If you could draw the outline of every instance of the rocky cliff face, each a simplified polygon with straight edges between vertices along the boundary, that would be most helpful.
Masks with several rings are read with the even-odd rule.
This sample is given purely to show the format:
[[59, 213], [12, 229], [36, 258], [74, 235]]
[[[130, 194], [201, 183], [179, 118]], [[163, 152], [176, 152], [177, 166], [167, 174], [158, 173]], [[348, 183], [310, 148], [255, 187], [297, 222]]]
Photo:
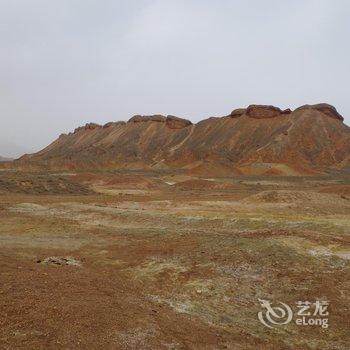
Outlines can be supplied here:
[[329, 117], [340, 120], [340, 121], [344, 121], [344, 119], [337, 111], [335, 107], [325, 103], [320, 103], [322, 104], [310, 105], [304, 105], [295, 110], [297, 111], [314, 110], [315, 110], [320, 112]]
[[246, 115], [250, 117], [251, 118], [262, 119], [279, 117], [283, 115], [284, 114], [290, 114], [292, 110], [288, 109], [284, 111], [283, 112], [280, 108], [272, 106], [258, 105], [251, 105], [245, 111]]
[[336, 170], [341, 171], [349, 167], [350, 143], [350, 128], [342, 123], [343, 119], [333, 106], [324, 104], [302, 106], [294, 111], [280, 109], [274, 106], [254, 105], [235, 110], [227, 116], [203, 120], [195, 125], [188, 120], [172, 116], [153, 115], [149, 116], [134, 116], [127, 122], [110, 122], [103, 126], [91, 123], [77, 129], [72, 133], [62, 135], [50, 145], [38, 153], [26, 156], [15, 162], [18, 167], [61, 169], [118, 168], [153, 169], [179, 169], [193, 174], [210, 175], [255, 174], [292, 175], [322, 173]]

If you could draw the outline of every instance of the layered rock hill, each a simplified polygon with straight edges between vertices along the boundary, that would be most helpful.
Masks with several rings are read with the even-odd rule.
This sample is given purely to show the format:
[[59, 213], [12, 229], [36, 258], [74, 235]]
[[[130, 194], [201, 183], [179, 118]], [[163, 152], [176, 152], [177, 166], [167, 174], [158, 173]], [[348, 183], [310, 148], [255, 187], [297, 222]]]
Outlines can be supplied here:
[[238, 174], [294, 175], [309, 174], [318, 174], [334, 171], [347, 171], [350, 167], [350, 128], [343, 123], [343, 118], [332, 105], [325, 104], [302, 106], [293, 111], [289, 109], [283, 110], [273, 106], [255, 105], [234, 110], [227, 116], [209, 118], [193, 124], [188, 120], [172, 116], [153, 115], [149, 116], [134, 116], [127, 122], [112, 122], [102, 125], [90, 123], [76, 129], [73, 133], [63, 134], [55, 141], [40, 152], [30, 155], [25, 155], [15, 162], [16, 166], [25, 168], [68, 169], [118, 169], [123, 168], [148, 170], [157, 169], [177, 169], [196, 175], [224, 176]]

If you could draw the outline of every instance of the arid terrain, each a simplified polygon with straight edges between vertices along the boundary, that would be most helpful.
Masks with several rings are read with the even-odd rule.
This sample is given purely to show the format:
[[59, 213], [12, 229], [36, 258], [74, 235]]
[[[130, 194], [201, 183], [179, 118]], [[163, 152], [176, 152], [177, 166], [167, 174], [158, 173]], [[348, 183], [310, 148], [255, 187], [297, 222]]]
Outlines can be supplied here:
[[108, 170], [123, 169], [164, 170], [181, 170], [189, 175], [212, 176], [217, 177], [239, 175], [271, 175], [276, 176], [317, 175], [330, 173], [349, 172], [350, 166], [350, 128], [343, 122], [343, 118], [332, 105], [322, 104], [301, 106], [293, 111], [289, 109], [283, 110], [277, 107], [266, 105], [251, 105], [246, 108], [235, 109], [229, 115], [204, 119], [195, 124], [188, 120], [168, 115], [134, 116], [127, 121], [109, 122], [102, 126], [95, 123], [89, 123], [67, 134], [61, 134], [55, 141], [37, 153], [23, 156], [10, 165], [25, 170], [88, 170], [96, 168]]
[[0, 243], [1, 247], [0, 324], [0, 344], [3, 349], [291, 349], [349, 350], [350, 263], [350, 129], [333, 106], [326, 104], [301, 106], [293, 111], [265, 105], [254, 105], [234, 110], [227, 116], [206, 119], [194, 124], [186, 119], [163, 115], [134, 116], [127, 122], [113, 122], [102, 125], [90, 123], [60, 137], [41, 151], [0, 164]]
[[0, 0], [0, 350], [350, 350], [350, 0], [273, 1], [125, 0]]
[[[79, 172], [73, 171], [31, 173], [27, 171], [1, 170], [0, 175], [0, 339], [1, 349], [288, 349], [349, 349], [350, 275], [350, 175], [292, 177], [252, 176], [208, 177], [190, 176], [184, 171], [156, 171], [148, 172], [127, 170]], [[325, 329], [319, 326], [299, 326], [292, 322], [269, 329], [260, 322], [257, 315], [261, 308], [259, 299], [285, 303], [294, 308], [297, 301], [329, 300], [329, 327]]]

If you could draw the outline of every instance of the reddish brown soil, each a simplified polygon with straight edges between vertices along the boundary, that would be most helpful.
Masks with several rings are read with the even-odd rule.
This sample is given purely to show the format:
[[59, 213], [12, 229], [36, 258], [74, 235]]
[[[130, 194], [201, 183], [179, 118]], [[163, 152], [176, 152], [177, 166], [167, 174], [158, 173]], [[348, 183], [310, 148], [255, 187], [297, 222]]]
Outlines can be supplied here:
[[197, 190], [197, 189], [201, 190], [206, 189], [211, 190], [215, 189], [218, 190], [233, 189], [238, 188], [238, 186], [233, 184], [221, 182], [205, 180], [203, 179], [194, 179], [176, 183], [174, 186], [179, 189], [188, 190]]
[[[242, 178], [209, 180], [195, 179], [185, 181], [185, 191], [175, 185], [159, 186], [134, 195], [107, 195], [92, 193], [59, 194], [9, 193], [0, 195], [0, 349], [211, 349], [274, 350], [300, 349], [347, 350], [349, 342], [349, 282], [350, 252], [349, 227], [350, 201], [341, 197], [337, 190], [349, 187], [349, 178]], [[316, 327], [299, 327], [293, 323], [270, 330], [259, 322], [257, 314], [261, 309], [258, 298], [284, 302], [292, 306], [299, 300], [330, 300], [330, 325], [328, 329]], [[115, 187], [125, 188], [125, 179], [143, 181], [145, 176], [153, 184], [161, 184], [164, 176], [138, 175], [132, 173], [113, 183]], [[74, 257], [82, 266], [44, 264], [48, 257]], [[101, 174], [78, 175], [95, 186], [101, 186]], [[334, 187], [333, 193], [318, 193], [320, 189]], [[5, 175], [29, 178], [32, 174]]]
[[320, 188], [320, 192], [327, 193], [333, 193], [341, 195], [346, 195], [350, 196], [350, 185], [335, 185], [333, 186], [328, 186], [321, 189]]

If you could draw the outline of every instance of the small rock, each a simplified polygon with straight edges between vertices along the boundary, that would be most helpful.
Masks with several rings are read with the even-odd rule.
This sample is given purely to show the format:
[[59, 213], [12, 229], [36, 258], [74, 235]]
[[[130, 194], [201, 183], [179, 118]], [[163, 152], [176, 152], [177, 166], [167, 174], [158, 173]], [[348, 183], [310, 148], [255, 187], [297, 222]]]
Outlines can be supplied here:
[[37, 260], [37, 263], [41, 263], [49, 265], [57, 265], [64, 266], [62, 265], [77, 266], [81, 266], [81, 262], [73, 257], [48, 257], [43, 260]]

